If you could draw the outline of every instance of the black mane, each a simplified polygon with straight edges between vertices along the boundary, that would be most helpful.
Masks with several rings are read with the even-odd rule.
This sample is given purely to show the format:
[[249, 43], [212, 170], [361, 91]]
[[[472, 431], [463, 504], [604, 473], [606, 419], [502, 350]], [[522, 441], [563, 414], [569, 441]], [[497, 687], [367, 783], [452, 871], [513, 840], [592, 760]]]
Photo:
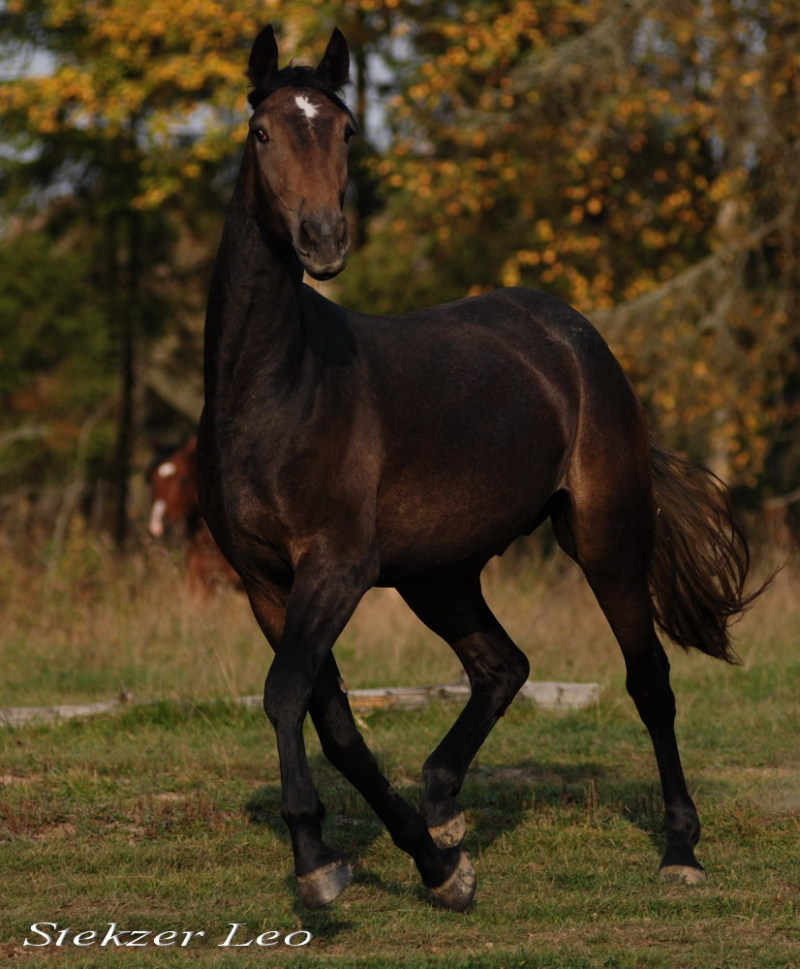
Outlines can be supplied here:
[[327, 83], [318, 77], [315, 69], [307, 66], [290, 66], [282, 69], [275, 74], [268, 78], [257, 81], [250, 77], [252, 88], [248, 95], [248, 104], [254, 109], [276, 90], [285, 87], [291, 87], [299, 89], [312, 89], [323, 94], [333, 102], [335, 106], [347, 113], [353, 119], [352, 114], [346, 104], [336, 91]]

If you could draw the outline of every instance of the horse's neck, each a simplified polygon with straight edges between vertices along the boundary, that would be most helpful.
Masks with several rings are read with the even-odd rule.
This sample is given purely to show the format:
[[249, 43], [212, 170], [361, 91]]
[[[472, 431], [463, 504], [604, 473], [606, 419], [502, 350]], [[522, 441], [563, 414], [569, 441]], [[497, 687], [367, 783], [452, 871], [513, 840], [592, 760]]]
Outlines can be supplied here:
[[294, 253], [286, 245], [271, 237], [259, 222], [252, 169], [246, 157], [226, 222], [211, 284], [206, 321], [205, 354], [206, 398], [214, 401], [223, 385], [243, 390], [257, 370], [261, 377], [282, 372], [299, 336], [301, 313], [302, 269]]

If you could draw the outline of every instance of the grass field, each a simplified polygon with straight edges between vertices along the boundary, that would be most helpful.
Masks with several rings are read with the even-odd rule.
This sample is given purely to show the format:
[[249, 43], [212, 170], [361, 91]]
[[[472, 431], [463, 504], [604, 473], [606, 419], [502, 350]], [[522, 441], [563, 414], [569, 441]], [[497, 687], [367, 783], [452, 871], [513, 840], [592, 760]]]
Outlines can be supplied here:
[[[434, 910], [421, 891], [413, 864], [396, 849], [360, 799], [322, 760], [314, 733], [307, 734], [312, 765], [328, 809], [327, 838], [357, 859], [356, 882], [335, 904], [309, 914], [298, 905], [287, 838], [280, 820], [275, 745], [262, 713], [227, 704], [224, 698], [260, 692], [269, 656], [240, 597], [228, 593], [201, 605], [189, 599], [170, 554], [152, 547], [121, 565], [77, 535], [46, 575], [2, 565], [4, 622], [0, 635], [0, 707], [109, 699], [123, 689], [154, 703], [133, 704], [112, 717], [0, 730], [0, 965], [135, 966], [406, 967], [692, 969], [783, 969], [800, 966], [800, 606], [795, 569], [787, 568], [739, 627], [740, 668], [671, 650], [684, 763], [705, 829], [698, 854], [710, 874], [707, 884], [689, 889], [659, 884], [661, 805], [650, 744], [626, 694], [618, 651], [580, 578], [570, 566], [514, 555], [490, 569], [487, 597], [531, 659], [534, 678], [601, 682], [604, 694], [597, 708], [559, 716], [516, 702], [481, 751], [462, 793], [469, 824], [467, 844], [479, 878], [476, 904], [462, 915]], [[378, 591], [365, 602], [336, 650], [349, 686], [414, 685], [453, 681], [459, 670], [448, 650], [429, 637], [391, 593]], [[416, 799], [420, 765], [455, 716], [454, 708], [435, 704], [421, 711], [376, 713], [364, 718], [365, 735], [395, 786]]]

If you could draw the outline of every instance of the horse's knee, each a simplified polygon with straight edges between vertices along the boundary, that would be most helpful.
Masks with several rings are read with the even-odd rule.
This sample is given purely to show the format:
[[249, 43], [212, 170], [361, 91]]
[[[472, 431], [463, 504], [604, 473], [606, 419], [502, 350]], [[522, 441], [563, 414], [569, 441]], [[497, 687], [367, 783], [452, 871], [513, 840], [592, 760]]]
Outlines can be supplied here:
[[263, 694], [263, 708], [266, 715], [274, 727], [277, 726], [279, 710], [278, 709], [278, 697], [270, 676], [268, 676], [265, 682]]
[[509, 688], [513, 689], [512, 698], [527, 681], [530, 674], [530, 663], [527, 657], [520, 649], [515, 646], [514, 651], [511, 655], [508, 670], [508, 680]]
[[302, 704], [294, 699], [298, 692], [294, 678], [282, 669], [276, 658], [265, 681], [263, 697], [263, 708], [272, 725], [277, 729], [279, 725], [287, 726], [294, 720], [299, 726], [307, 709], [307, 704]]

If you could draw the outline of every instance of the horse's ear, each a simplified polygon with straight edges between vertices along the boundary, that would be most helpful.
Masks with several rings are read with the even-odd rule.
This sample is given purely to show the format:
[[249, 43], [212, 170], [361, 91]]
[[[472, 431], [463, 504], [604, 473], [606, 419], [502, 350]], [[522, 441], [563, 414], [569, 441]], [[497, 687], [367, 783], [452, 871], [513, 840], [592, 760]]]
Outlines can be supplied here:
[[272, 25], [270, 24], [261, 30], [254, 41], [249, 60], [247, 75], [251, 82], [255, 86], [272, 77], [278, 71], [278, 49]]
[[338, 28], [334, 28], [332, 35], [322, 59], [316, 69], [317, 77], [328, 84], [335, 90], [341, 89], [349, 80], [349, 51], [347, 42], [343, 34]]

